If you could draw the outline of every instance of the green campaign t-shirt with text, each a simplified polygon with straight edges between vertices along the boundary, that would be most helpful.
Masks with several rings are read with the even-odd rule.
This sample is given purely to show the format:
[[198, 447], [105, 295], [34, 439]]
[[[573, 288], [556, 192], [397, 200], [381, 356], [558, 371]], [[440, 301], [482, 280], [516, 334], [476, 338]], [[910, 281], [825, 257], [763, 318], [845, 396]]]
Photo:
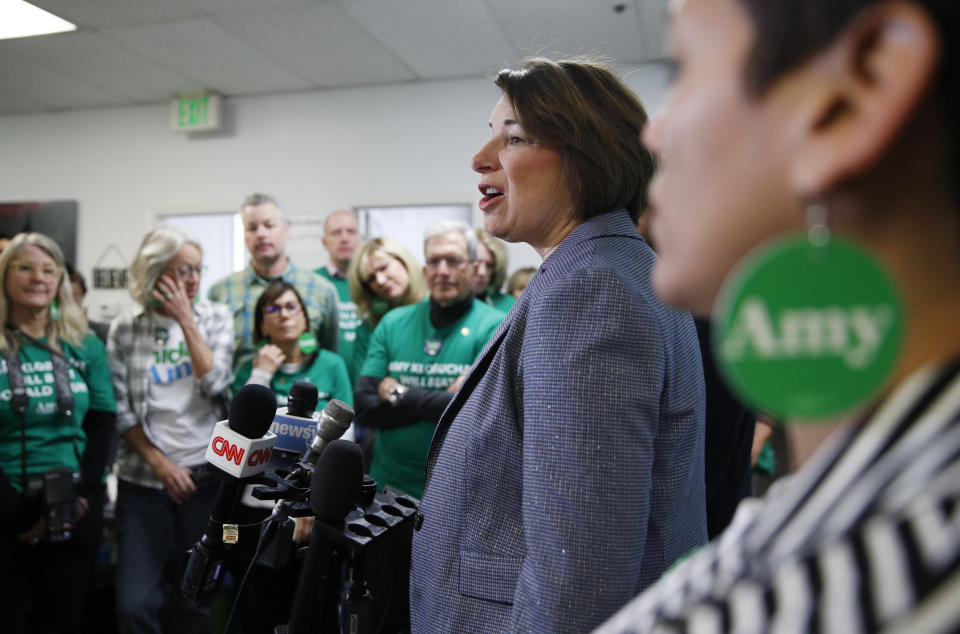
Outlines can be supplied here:
[[82, 455], [85, 448], [86, 437], [82, 427], [83, 420], [89, 409], [112, 412], [116, 410], [112, 382], [104, 345], [93, 333], [88, 333], [79, 347], [60, 340], [61, 347], [68, 362], [69, 381], [74, 401], [72, 416], [68, 419], [59, 413], [53, 367], [50, 352], [21, 338], [18, 353], [29, 402], [21, 428], [20, 418], [14, 414], [11, 404], [11, 392], [6, 360], [0, 356], [0, 464], [16, 489], [21, 490], [21, 429], [25, 432], [28, 479], [38, 476], [49, 468], [66, 467], [79, 471], [78, 455]]
[[[391, 376], [404, 385], [431, 390], [445, 390], [460, 376], [468, 371], [503, 319], [504, 314], [476, 300], [470, 310], [457, 321], [441, 329], [434, 328], [430, 321], [430, 304], [428, 299], [417, 304], [392, 309], [381, 321], [372, 335], [361, 375], [377, 377]], [[377, 431], [371, 475], [377, 482], [380, 489], [385, 485], [390, 485], [418, 498], [422, 497], [427, 455], [436, 425], [436, 421], [418, 421], [408, 425]]]

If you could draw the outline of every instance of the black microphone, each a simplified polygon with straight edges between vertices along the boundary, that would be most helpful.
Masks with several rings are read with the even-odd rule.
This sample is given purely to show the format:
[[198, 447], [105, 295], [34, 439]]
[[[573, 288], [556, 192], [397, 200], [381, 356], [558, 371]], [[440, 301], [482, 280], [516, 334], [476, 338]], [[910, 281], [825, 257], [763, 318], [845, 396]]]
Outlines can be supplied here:
[[[337, 611], [339, 579], [339, 569], [332, 542], [315, 528], [312, 533], [295, 596], [288, 628], [276, 630], [297, 634], [315, 631], [337, 631]], [[356, 443], [345, 440], [333, 440], [320, 455], [312, 474], [310, 504], [317, 521], [335, 527], [342, 527], [346, 516], [360, 500], [363, 480], [363, 451]]]
[[[239, 390], [232, 401], [226, 428], [219, 422], [207, 450], [207, 459], [222, 470], [232, 474], [243, 474], [248, 471], [262, 471], [269, 460], [274, 436], [263, 439], [273, 419], [276, 408], [276, 399], [270, 388], [250, 383]], [[245, 481], [233, 475], [221, 483], [208, 524], [201, 539], [190, 549], [181, 589], [187, 599], [195, 601], [215, 591], [221, 582], [224, 547], [222, 534], [224, 524], [229, 523], [237, 495]], [[247, 446], [240, 447], [242, 439], [247, 439]], [[230, 437], [239, 441], [231, 443]], [[240, 470], [231, 471], [235, 467]]]
[[277, 440], [271, 466], [278, 469], [289, 469], [307, 451], [316, 431], [318, 416], [315, 412], [319, 395], [317, 386], [305, 381], [299, 381], [294, 383], [288, 396], [286, 406], [278, 408], [270, 429], [277, 436]]
[[291, 416], [295, 416], [305, 418], [311, 418], [316, 409], [319, 398], [319, 392], [317, 386], [307, 381], [297, 381], [292, 385], [287, 399], [286, 412]]

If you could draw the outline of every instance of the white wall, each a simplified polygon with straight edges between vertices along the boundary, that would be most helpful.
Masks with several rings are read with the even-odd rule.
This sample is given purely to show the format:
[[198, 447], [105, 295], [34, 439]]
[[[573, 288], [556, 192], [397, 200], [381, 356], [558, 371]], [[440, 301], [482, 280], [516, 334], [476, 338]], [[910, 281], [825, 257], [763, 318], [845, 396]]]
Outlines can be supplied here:
[[[470, 79], [231, 99], [225, 101], [225, 128], [217, 133], [185, 135], [168, 130], [168, 104], [44, 114], [0, 117], [0, 201], [75, 199], [79, 206], [78, 267], [86, 276], [111, 243], [117, 244], [129, 262], [145, 232], [153, 225], [158, 214], [236, 210], [245, 194], [260, 190], [277, 196], [293, 218], [321, 217], [338, 206], [462, 202], [474, 203], [476, 226], [482, 226], [482, 217], [476, 206], [478, 177], [469, 167], [470, 158], [488, 137], [487, 119], [499, 93], [489, 79]], [[626, 81], [652, 110], [663, 98], [666, 77], [660, 67], [646, 66], [626, 70]], [[321, 243], [305, 237], [318, 226], [306, 223], [289, 248], [299, 267], [316, 267], [326, 262]], [[92, 317], [98, 317], [102, 304], [129, 303], [125, 291], [92, 291], [88, 299]], [[510, 245], [511, 269], [539, 265], [539, 257], [527, 245]]]

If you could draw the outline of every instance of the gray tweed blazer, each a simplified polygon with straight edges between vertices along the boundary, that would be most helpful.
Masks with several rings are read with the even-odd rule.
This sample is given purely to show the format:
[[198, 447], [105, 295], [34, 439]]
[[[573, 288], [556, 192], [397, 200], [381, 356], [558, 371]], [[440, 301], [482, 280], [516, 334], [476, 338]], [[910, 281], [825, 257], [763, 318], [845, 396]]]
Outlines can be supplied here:
[[440, 421], [430, 451], [419, 528], [414, 534], [411, 579], [411, 617], [414, 632], [583, 632], [592, 629], [656, 579], [679, 557], [706, 542], [704, 474], [704, 390], [702, 366], [693, 321], [689, 315], [666, 307], [653, 293], [649, 277], [656, 257], [637, 234], [626, 211], [603, 214], [580, 225], [550, 255], [491, 340]]

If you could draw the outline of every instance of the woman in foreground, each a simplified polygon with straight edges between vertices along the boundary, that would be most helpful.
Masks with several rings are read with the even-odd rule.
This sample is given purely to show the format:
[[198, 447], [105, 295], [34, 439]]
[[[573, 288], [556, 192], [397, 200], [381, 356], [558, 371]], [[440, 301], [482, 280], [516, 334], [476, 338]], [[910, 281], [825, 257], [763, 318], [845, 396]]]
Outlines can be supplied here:
[[600, 629], [604, 632], [714, 631], [955, 631], [960, 623], [960, 526], [957, 505], [960, 488], [960, 266], [960, 206], [958, 202], [958, 55], [960, 10], [954, 1], [689, 0], [674, 5], [671, 38], [679, 69], [669, 100], [644, 134], [650, 148], [662, 156], [662, 169], [651, 185], [653, 231], [662, 255], [653, 275], [658, 292], [672, 304], [707, 313], [722, 283], [749, 251], [768, 238], [807, 231], [810, 216], [824, 221], [832, 236], [854, 242], [874, 257], [898, 287], [905, 313], [902, 348], [883, 393], [836, 433], [803, 468], [758, 502], [742, 505], [730, 528], [707, 549], [682, 564]]

